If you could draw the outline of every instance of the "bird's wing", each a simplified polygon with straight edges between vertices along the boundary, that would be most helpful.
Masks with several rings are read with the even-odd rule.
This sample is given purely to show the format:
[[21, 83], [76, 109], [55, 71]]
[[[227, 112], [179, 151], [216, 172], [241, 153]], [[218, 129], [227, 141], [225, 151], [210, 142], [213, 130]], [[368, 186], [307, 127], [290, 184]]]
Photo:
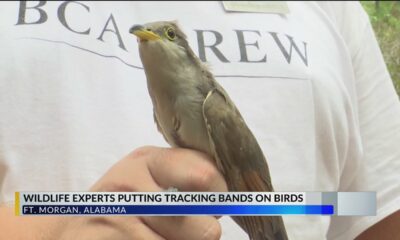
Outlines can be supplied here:
[[[256, 139], [244, 121], [241, 115], [222, 87], [217, 87], [209, 92], [203, 104], [203, 115], [209, 137], [210, 144], [218, 167], [223, 174], [228, 185], [229, 191], [258, 192], [269, 192], [273, 190], [268, 167], [266, 160]], [[234, 220], [249, 234], [250, 238], [255, 240], [268, 239], [287, 239], [285, 228], [281, 217], [256, 217], [235, 217]]]
[[[222, 90], [216, 88], [209, 92], [203, 104], [203, 116], [207, 129], [211, 146], [213, 150], [219, 170], [226, 175], [232, 171], [242, 175], [241, 183], [233, 185], [231, 190], [236, 191], [273, 191], [268, 167], [263, 153], [254, 136], [244, 121], [238, 110], [228, 98], [227, 94]], [[241, 190], [236, 186], [247, 186]]]
[[158, 131], [162, 134], [165, 140], [165, 141], [169, 143], [169, 142], [160, 124], [159, 124], [155, 110], [153, 110], [153, 118], [155, 123], [156, 123]]

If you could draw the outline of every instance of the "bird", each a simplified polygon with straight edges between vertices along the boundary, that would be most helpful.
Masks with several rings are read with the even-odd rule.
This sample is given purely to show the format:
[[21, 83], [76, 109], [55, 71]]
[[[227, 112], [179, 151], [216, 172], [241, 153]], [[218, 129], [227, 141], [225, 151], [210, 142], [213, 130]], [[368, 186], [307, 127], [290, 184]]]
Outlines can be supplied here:
[[[137, 37], [140, 58], [146, 75], [148, 91], [153, 105], [153, 117], [158, 130], [172, 147], [188, 148], [201, 151], [213, 157], [216, 166], [224, 177], [228, 187], [228, 191], [237, 192], [274, 192], [268, 165], [262, 150], [255, 137], [247, 125], [238, 109], [224, 88], [218, 83], [206, 64], [197, 57], [189, 45], [187, 37], [176, 21], [158, 21], [132, 26], [128, 31]], [[283, 240], [288, 239], [282, 216], [233, 216], [234, 221], [246, 232], [251, 240]]]

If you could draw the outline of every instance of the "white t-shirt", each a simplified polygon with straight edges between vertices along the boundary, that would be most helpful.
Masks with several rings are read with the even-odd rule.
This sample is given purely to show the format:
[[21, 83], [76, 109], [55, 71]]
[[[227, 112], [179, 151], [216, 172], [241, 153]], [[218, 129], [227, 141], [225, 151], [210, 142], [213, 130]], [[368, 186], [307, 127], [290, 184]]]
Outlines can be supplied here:
[[[145, 145], [167, 146], [153, 122], [152, 107], [138, 53], [136, 38], [127, 32], [132, 25], [161, 20], [178, 20], [186, 33], [194, 52], [209, 63], [216, 78], [231, 96], [255, 135], [268, 159], [275, 191], [378, 191], [378, 216], [368, 217], [284, 216], [289, 239], [351, 239], [399, 208], [400, 105], [366, 14], [358, 2], [338, 3], [288, 2], [289, 14], [226, 12], [221, 2], [40, 2], [7, 2], [0, 5], [0, 202], [12, 202], [14, 191], [85, 191], [116, 162], [135, 148]], [[246, 235], [230, 218], [224, 217], [221, 221], [223, 229], [223, 239], [247, 239]]]

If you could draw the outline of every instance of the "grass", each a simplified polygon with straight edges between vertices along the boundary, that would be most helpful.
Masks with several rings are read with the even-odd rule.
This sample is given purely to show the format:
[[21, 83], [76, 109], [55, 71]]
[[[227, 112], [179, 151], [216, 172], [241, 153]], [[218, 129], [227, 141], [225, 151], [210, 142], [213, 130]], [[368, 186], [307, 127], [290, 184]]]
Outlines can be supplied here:
[[376, 35], [385, 60], [387, 66], [390, 73], [396, 90], [398, 95], [400, 96], [400, 1], [370, 1], [366, 2], [360, 2], [368, 14], [369, 16]]

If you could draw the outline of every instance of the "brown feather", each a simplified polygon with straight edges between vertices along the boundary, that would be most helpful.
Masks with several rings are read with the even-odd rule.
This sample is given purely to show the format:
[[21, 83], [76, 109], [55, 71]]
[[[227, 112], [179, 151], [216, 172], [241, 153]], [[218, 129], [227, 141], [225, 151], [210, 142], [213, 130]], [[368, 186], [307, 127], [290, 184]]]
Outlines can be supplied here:
[[[154, 42], [140, 42], [139, 51], [147, 78], [148, 87], [155, 112], [155, 120], [160, 131], [171, 145], [196, 149], [213, 155], [218, 168], [224, 176], [230, 191], [273, 191], [267, 162], [256, 139], [244, 121], [240, 113], [226, 92], [216, 81], [207, 68], [194, 53], [189, 45], [185, 35], [174, 22], [155, 22], [144, 25], [143, 28], [148, 29], [159, 35], [161, 39]], [[244, 229], [253, 240], [274, 239], [287, 239], [285, 228], [281, 216], [247, 216], [245, 217], [234, 217], [235, 221]], [[164, 32], [167, 27], [173, 27], [176, 31], [177, 38], [172, 42], [164, 37]], [[175, 56], [183, 56], [183, 59], [176, 59]], [[176, 51], [177, 55], [169, 51]], [[175, 62], [170, 60], [175, 58]]]
[[[203, 114], [208, 131], [209, 137], [217, 164], [226, 179], [230, 191], [255, 191], [260, 192], [264, 191], [269, 192], [273, 191], [271, 180], [267, 163], [262, 151], [255, 138], [231, 100], [222, 88], [217, 88], [208, 94], [203, 106]], [[251, 240], [276, 240], [287, 239], [286, 231], [281, 216], [245, 216], [243, 217], [232, 217], [248, 234]]]

